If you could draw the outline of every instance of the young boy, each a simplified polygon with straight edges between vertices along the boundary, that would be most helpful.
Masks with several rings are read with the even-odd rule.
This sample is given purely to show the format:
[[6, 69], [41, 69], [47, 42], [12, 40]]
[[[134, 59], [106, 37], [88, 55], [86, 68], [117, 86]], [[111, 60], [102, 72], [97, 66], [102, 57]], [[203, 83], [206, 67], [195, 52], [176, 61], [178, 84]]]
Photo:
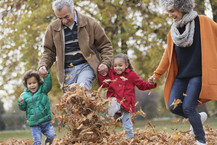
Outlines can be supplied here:
[[48, 71], [48, 75], [44, 78], [43, 82], [41, 79], [37, 71], [28, 70], [23, 77], [23, 85], [26, 87], [24, 91], [20, 96], [21, 97], [17, 100], [19, 108], [19, 109], [26, 112], [27, 125], [31, 127], [32, 134], [33, 138], [33, 145], [36, 145], [41, 144], [41, 137], [42, 139], [41, 133], [43, 133], [46, 137], [44, 144], [48, 143], [52, 144], [53, 140], [56, 135], [53, 127], [50, 121], [51, 121], [52, 117], [51, 116], [50, 105], [47, 93], [51, 90], [52, 86], [52, 81], [50, 73]]

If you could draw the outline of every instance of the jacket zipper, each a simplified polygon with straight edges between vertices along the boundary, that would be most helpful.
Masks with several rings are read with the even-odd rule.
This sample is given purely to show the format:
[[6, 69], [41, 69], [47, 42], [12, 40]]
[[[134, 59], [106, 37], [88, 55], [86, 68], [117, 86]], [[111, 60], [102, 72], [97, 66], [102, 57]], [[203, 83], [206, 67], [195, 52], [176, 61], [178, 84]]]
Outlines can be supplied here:
[[35, 120], [38, 125], [38, 122], [36, 114], [35, 103], [33, 98], [34, 94], [32, 94], [32, 99], [34, 112]]

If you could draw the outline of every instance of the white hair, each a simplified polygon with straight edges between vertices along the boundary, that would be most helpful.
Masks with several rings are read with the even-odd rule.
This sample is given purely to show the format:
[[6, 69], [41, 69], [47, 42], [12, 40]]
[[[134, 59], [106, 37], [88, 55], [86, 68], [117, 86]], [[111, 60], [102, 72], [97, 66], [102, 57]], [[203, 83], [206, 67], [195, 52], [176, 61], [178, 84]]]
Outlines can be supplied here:
[[179, 10], [179, 11], [184, 13], [188, 13], [192, 11], [195, 5], [194, 0], [160, 0], [161, 6], [162, 4], [165, 9], [166, 7], [166, 10], [171, 10], [169, 9], [175, 8]]
[[52, 7], [54, 11], [61, 11], [64, 6], [67, 6], [68, 7], [70, 12], [73, 12], [74, 7], [74, 3], [73, 0], [56, 0], [52, 2]]

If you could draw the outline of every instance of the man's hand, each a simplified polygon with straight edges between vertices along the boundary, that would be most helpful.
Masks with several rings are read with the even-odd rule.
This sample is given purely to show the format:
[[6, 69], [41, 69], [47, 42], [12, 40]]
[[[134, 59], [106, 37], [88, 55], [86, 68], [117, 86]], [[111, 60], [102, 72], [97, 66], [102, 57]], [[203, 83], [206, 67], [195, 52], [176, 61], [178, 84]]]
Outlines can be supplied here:
[[154, 85], [156, 84], [156, 80], [153, 75], [152, 77], [151, 75], [151, 78], [150, 76], [148, 80], [149, 84]]
[[99, 73], [103, 76], [106, 76], [108, 72], [108, 67], [104, 64], [100, 64], [99, 67], [99, 71], [98, 69]]
[[48, 74], [48, 72], [45, 66], [41, 66], [43, 67], [40, 67], [38, 71], [40, 76], [43, 78], [45, 78]]
[[22, 104], [24, 101], [24, 97], [22, 95], [19, 99], [19, 102]]

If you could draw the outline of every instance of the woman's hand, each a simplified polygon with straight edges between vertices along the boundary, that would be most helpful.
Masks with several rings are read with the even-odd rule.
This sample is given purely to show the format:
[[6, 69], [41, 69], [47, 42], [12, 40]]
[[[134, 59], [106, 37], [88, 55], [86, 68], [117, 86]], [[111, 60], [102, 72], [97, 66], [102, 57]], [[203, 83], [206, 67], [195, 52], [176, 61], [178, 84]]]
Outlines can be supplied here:
[[24, 97], [22, 95], [19, 99], [19, 102], [22, 104], [24, 101]]
[[150, 76], [148, 80], [149, 84], [154, 85], [156, 84], [156, 80], [154, 76], [151, 76], [151, 78]]

